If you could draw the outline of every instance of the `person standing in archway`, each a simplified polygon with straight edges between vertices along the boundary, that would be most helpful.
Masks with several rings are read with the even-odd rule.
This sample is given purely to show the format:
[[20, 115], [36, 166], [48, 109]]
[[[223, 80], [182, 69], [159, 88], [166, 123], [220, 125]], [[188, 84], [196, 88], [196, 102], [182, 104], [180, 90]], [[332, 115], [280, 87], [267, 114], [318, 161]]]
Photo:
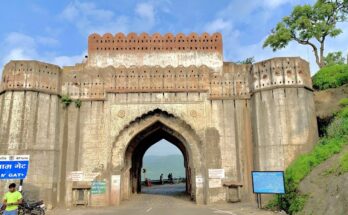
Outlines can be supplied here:
[[163, 185], [164, 184], [163, 177], [163, 173], [161, 173], [160, 178], [160, 184]]

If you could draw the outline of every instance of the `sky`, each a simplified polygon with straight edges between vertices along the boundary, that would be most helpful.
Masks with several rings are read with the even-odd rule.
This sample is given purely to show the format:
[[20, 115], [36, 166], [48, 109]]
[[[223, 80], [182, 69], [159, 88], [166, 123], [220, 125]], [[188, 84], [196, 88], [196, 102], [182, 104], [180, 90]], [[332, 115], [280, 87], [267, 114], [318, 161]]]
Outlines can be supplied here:
[[150, 147], [146, 152], [144, 156], [154, 155], [156, 156], [173, 155], [178, 155], [176, 154], [182, 155], [182, 152], [174, 145], [166, 140], [163, 139]]
[[[1, 27], [0, 32], [0, 68], [10, 60], [31, 59], [39, 60], [63, 66], [81, 62], [87, 50], [87, 36], [94, 32], [102, 34], [109, 32], [113, 33], [122, 32], [126, 33], [133, 32], [139, 33], [144, 32], [152, 33], [159, 32], [163, 34], [168, 32], [177, 33], [182, 32], [187, 34], [191, 32], [204, 33], [221, 32], [223, 36], [224, 54], [224, 61], [237, 61], [254, 56], [257, 61], [278, 56], [299, 56], [310, 62], [312, 73], [318, 71], [311, 53], [312, 49], [292, 43], [286, 48], [278, 52], [274, 52], [269, 48], [263, 49], [262, 44], [271, 30], [282, 17], [289, 14], [294, 5], [308, 3], [313, 3], [314, 0], [269, 0], [265, 1], [255, 0], [171, 0], [98, 0], [92, 1], [74, 0], [70, 1], [64, 0], [55, 1], [39, 0], [4, 0], [1, 5], [0, 12]], [[348, 46], [343, 44], [348, 44], [348, 30], [336, 38], [328, 40], [327, 51], [343, 51], [347, 54]], [[343, 29], [348, 29], [348, 23], [340, 24]]]

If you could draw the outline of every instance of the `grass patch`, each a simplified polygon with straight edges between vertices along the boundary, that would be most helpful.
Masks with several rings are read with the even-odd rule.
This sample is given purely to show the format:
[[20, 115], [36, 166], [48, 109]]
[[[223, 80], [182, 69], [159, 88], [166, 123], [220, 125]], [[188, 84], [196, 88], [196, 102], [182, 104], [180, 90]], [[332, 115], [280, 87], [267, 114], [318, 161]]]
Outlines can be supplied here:
[[330, 88], [336, 88], [343, 85], [348, 83], [348, 65], [346, 64], [339, 64], [335, 65], [327, 66], [321, 69], [314, 75], [312, 79], [313, 81], [313, 87], [318, 90], [322, 90]]
[[339, 174], [343, 174], [348, 172], [348, 152], [347, 152], [340, 158], [339, 169], [338, 167]]
[[344, 98], [340, 100], [339, 103], [342, 107], [348, 106], [348, 98]]

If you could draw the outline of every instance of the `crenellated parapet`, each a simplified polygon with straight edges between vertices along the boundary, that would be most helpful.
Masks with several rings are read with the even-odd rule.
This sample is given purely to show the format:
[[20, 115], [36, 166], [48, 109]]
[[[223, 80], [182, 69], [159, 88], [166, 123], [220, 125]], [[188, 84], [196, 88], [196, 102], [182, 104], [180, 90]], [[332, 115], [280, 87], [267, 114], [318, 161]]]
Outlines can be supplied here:
[[61, 68], [57, 66], [36, 61], [12, 61], [7, 64], [4, 69], [1, 87], [1, 91], [10, 90], [32, 90], [55, 94], [68, 95], [75, 99], [90, 100], [106, 100], [106, 93], [149, 93], [166, 92], [170, 93], [181, 92], [201, 92], [208, 93], [208, 99], [249, 99], [251, 94], [263, 90], [286, 87], [304, 87], [311, 89], [311, 81], [308, 63], [300, 58], [275, 58], [257, 63], [253, 65], [242, 65], [231, 63], [224, 63], [223, 68], [221, 73], [217, 73], [211, 68], [204, 65], [198, 66], [193, 65], [187, 66], [179, 66], [175, 67], [171, 66], [162, 67], [158, 66], [143, 66], [139, 67], [135, 66], [129, 67], [122, 66], [118, 67], [109, 66], [104, 68], [87, 67], [81, 64], [76, 66]]
[[37, 61], [22, 61], [11, 61], [5, 65], [2, 76], [1, 87], [1, 91], [12, 90], [31, 90], [45, 92], [51, 94], [60, 94], [60, 76], [61, 68], [58, 66]]
[[188, 35], [181, 33], [176, 34], [168, 33], [164, 35], [157, 33], [150, 35], [146, 33], [137, 34], [135, 33], [130, 33], [126, 35], [122, 33], [118, 33], [114, 35], [108, 33], [101, 35], [94, 33], [89, 36], [88, 41], [88, 53], [90, 55], [96, 52], [120, 52], [124, 53], [135, 52], [162, 52], [185, 51], [187, 52], [191, 51], [204, 52], [217, 52], [222, 53], [222, 37], [220, 33], [215, 33], [211, 35], [207, 33], [204, 33], [200, 35], [196, 33], [192, 33]]
[[312, 90], [312, 84], [308, 62], [298, 57], [294, 57], [292, 58], [275, 58], [256, 63], [251, 71], [252, 82], [251, 83], [251, 89], [253, 92], [275, 88], [288, 87], [305, 87]]
[[66, 94], [75, 99], [92, 99], [101, 100], [105, 99], [107, 93], [160, 93], [165, 92], [169, 93], [184, 92], [199, 92], [208, 93], [209, 99], [225, 99], [250, 98], [250, 92], [248, 84], [248, 77], [251, 66], [245, 65], [237, 65], [232, 63], [225, 65], [226, 70], [221, 74], [216, 74], [207, 67], [203, 66], [198, 67], [194, 66], [184, 67], [183, 66], [175, 67], [168, 66], [164, 68], [160, 67], [153, 67], [145, 66], [140, 68], [136, 67], [126, 68], [128, 67], [111, 67], [95, 69], [96, 68], [86, 68], [82, 70], [74, 70], [63, 72], [62, 77], [62, 94]]
[[176, 35], [169, 33], [162, 35], [158, 33], [151, 35], [144, 33], [138, 35], [134, 33], [126, 35], [122, 33], [118, 33], [114, 35], [108, 33], [103, 35], [91, 34], [88, 39], [88, 54], [87, 67], [106, 67], [111, 66], [115, 67], [152, 66], [158, 66], [162, 67], [171, 66], [176, 67], [181, 66], [188, 67], [192, 65], [198, 67], [204, 65], [216, 72], [221, 72], [223, 64], [222, 37], [220, 33], [215, 33], [211, 35], [206, 33], [200, 35], [193, 33], [187, 35], [180, 33]]

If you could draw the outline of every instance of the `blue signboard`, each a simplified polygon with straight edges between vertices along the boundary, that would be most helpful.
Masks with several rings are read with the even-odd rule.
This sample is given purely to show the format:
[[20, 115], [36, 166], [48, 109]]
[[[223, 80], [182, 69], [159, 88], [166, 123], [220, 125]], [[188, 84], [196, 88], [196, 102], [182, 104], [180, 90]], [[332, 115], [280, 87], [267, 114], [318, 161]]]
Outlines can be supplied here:
[[254, 193], [263, 194], [285, 194], [284, 171], [253, 171], [252, 173], [253, 191]]
[[15, 179], [24, 179], [27, 175], [27, 173], [29, 165], [29, 155], [0, 155], [0, 180]]

